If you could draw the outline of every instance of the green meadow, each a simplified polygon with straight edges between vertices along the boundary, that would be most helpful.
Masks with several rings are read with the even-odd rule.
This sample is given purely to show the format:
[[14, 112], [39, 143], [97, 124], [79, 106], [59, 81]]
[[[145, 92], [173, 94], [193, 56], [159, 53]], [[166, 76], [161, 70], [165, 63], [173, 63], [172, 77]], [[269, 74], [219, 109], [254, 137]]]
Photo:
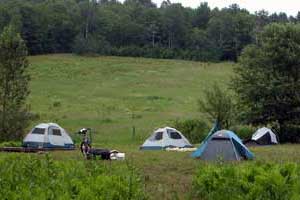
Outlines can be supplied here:
[[[31, 94], [29, 100], [32, 111], [40, 116], [39, 122], [46, 122], [50, 121], [59, 123], [72, 134], [82, 127], [92, 127], [95, 131], [95, 142], [109, 146], [139, 144], [156, 128], [169, 125], [172, 120], [188, 118], [203, 118], [197, 110], [197, 99], [201, 97], [204, 89], [216, 82], [221, 85], [226, 85], [230, 79], [234, 65], [233, 63], [221, 63], [217, 64], [171, 60], [164, 60], [137, 58], [109, 57], [82, 57], [70, 55], [48, 55], [30, 57], [30, 71], [32, 79], [31, 84]], [[136, 126], [136, 132], [133, 139], [132, 126]]]
[[[193, 178], [198, 169], [207, 163], [191, 158], [189, 152], [139, 151], [139, 147], [148, 136], [157, 128], [163, 126], [171, 126], [173, 120], [195, 118], [206, 120], [204, 115], [199, 113], [196, 100], [203, 97], [203, 90], [216, 83], [226, 88], [233, 74], [233, 70], [236, 64], [232, 63], [206, 63], [176, 60], [165, 60], [138, 58], [116, 57], [83, 57], [67, 54], [30, 56], [31, 92], [28, 102], [32, 111], [40, 117], [30, 125], [42, 122], [56, 122], [66, 129], [78, 143], [80, 138], [76, 133], [81, 127], [90, 127], [94, 130], [93, 141], [94, 146], [103, 148], [116, 149], [126, 153], [126, 161], [115, 162], [97, 161], [98, 165], [118, 166], [122, 168], [133, 166], [140, 175], [146, 195], [150, 199], [184, 199], [191, 198], [190, 194], [192, 187]], [[250, 148], [256, 155], [255, 161], [243, 161], [240, 165], [257, 162], [286, 163], [300, 163], [300, 145], [286, 145]], [[58, 162], [68, 161], [72, 163], [78, 161], [82, 166], [83, 158], [79, 150], [63, 152], [50, 152], [51, 156]], [[134, 135], [132, 131], [133, 125], [136, 130]], [[45, 155], [32, 155], [37, 158]], [[5, 156], [1, 153], [0, 158]]]

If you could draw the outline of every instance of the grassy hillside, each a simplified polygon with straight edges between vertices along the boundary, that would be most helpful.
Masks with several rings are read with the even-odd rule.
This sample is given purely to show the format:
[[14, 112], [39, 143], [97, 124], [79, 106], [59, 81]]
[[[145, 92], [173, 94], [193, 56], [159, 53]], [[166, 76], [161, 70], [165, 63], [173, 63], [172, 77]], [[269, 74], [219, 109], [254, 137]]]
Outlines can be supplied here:
[[[40, 121], [50, 121], [57, 122], [63, 126], [70, 132], [74, 132], [83, 127], [92, 127], [97, 131], [96, 142], [103, 144], [127, 144], [132, 143], [139, 144], [157, 127], [169, 125], [171, 120], [178, 118], [200, 117], [197, 111], [197, 99], [202, 96], [203, 89], [216, 82], [224, 86], [230, 78], [234, 64], [230, 63], [215, 64], [172, 60], [163, 60], [136, 58], [108, 57], [96, 57], [88, 58], [70, 55], [47, 55], [30, 57], [30, 72], [32, 76], [30, 102], [32, 111], [40, 115]], [[136, 140], [132, 141], [132, 125], [136, 125]]]

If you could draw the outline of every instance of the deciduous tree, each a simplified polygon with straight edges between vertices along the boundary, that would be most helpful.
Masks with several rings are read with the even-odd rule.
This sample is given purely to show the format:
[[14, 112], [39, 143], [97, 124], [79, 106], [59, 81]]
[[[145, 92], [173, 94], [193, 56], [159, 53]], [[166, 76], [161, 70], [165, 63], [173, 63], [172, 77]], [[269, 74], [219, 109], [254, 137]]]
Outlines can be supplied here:
[[258, 44], [249, 46], [245, 49], [239, 61], [241, 66], [236, 69], [236, 76], [232, 82], [232, 86], [238, 95], [243, 117], [248, 123], [261, 124], [273, 123], [278, 124], [280, 132], [280, 137], [282, 141], [297, 141], [300, 137], [299, 133], [295, 135], [291, 136], [290, 128], [299, 126], [300, 120], [300, 25], [288, 24], [272, 24], [267, 26], [259, 37]]

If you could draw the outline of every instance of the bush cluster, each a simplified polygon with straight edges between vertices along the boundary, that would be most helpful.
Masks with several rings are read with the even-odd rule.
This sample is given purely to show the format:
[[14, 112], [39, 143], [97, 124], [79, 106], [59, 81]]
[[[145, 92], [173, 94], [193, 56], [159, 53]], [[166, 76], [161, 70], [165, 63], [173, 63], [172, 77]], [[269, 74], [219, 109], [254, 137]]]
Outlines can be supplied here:
[[254, 134], [257, 129], [258, 128], [252, 127], [254, 126], [244, 125], [237, 125], [239, 126], [235, 126], [231, 127], [231, 130], [239, 136], [242, 140], [251, 139], [252, 135]]
[[152, 47], [144, 46], [146, 47], [132, 46], [123, 46], [125, 47], [113, 48], [111, 52], [111, 55], [120, 56], [141, 57], [153, 58], [164, 59], [181, 59], [185, 60], [204, 61], [219, 61], [220, 59], [220, 53], [216, 50], [200, 50], [178, 49], [172, 49], [160, 47]]
[[111, 51], [111, 49], [110, 45], [103, 37], [99, 36], [90, 36], [85, 38], [83, 35], [78, 35], [75, 39], [72, 50], [73, 53], [80, 55], [109, 55]]
[[262, 163], [257, 162], [238, 165], [229, 164], [223, 165], [202, 165], [198, 171], [193, 181], [193, 190], [192, 194], [194, 199], [200, 199], [229, 200], [233, 199], [238, 200], [293, 200], [300, 199], [300, 165], [295, 163], [278, 164], [270, 163]]
[[112, 167], [108, 167], [96, 161], [55, 161], [48, 155], [42, 158], [35, 156], [21, 155], [5, 155], [0, 160], [0, 193], [1, 199], [50, 199], [124, 199], [145, 199], [141, 181], [135, 170], [128, 166], [121, 169], [121, 165], [116, 169]]
[[8, 142], [4, 142], [0, 143], [0, 147], [19, 147], [23, 144], [19, 141], [6, 141]]
[[92, 39], [85, 39], [81, 36], [76, 38], [73, 47], [73, 53], [81, 55], [110, 55], [114, 56], [137, 57], [155, 58], [162, 59], [178, 59], [200, 61], [214, 61], [216, 62], [220, 60], [220, 55], [217, 50], [202, 50], [176, 49], [172, 49], [161, 47], [153, 47], [145, 46], [143, 47], [131, 45], [132, 46], [113, 47], [106, 41], [102, 39], [90, 38]]
[[292, 124], [288, 124], [281, 129], [283, 129], [279, 135], [279, 141], [285, 143], [283, 142], [296, 143], [300, 143], [300, 125]]
[[203, 121], [195, 119], [188, 119], [186, 120], [177, 120], [173, 121], [173, 126], [178, 130], [183, 133], [186, 138], [192, 143], [200, 143], [207, 135], [209, 131], [209, 128], [207, 124]]

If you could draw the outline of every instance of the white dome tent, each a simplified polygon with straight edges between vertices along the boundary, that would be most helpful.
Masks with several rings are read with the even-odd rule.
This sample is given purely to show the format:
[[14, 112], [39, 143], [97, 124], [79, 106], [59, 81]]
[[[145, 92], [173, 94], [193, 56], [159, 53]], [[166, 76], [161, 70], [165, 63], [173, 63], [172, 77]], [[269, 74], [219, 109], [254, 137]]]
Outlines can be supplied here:
[[23, 140], [23, 146], [25, 147], [38, 148], [59, 148], [72, 149], [74, 148], [74, 144], [71, 138], [65, 130], [57, 124], [53, 123], [41, 123], [34, 127], [26, 136]]
[[256, 142], [257, 144], [264, 145], [274, 144], [278, 144], [278, 140], [276, 135], [271, 129], [264, 127], [259, 129], [252, 135], [252, 136], [251, 140]]
[[177, 130], [173, 128], [167, 127], [163, 128], [160, 128], [155, 131], [154, 132], [144, 143], [140, 148], [142, 150], [159, 150], [169, 148], [189, 148], [193, 147], [190, 143], [184, 136], [182, 133]]

